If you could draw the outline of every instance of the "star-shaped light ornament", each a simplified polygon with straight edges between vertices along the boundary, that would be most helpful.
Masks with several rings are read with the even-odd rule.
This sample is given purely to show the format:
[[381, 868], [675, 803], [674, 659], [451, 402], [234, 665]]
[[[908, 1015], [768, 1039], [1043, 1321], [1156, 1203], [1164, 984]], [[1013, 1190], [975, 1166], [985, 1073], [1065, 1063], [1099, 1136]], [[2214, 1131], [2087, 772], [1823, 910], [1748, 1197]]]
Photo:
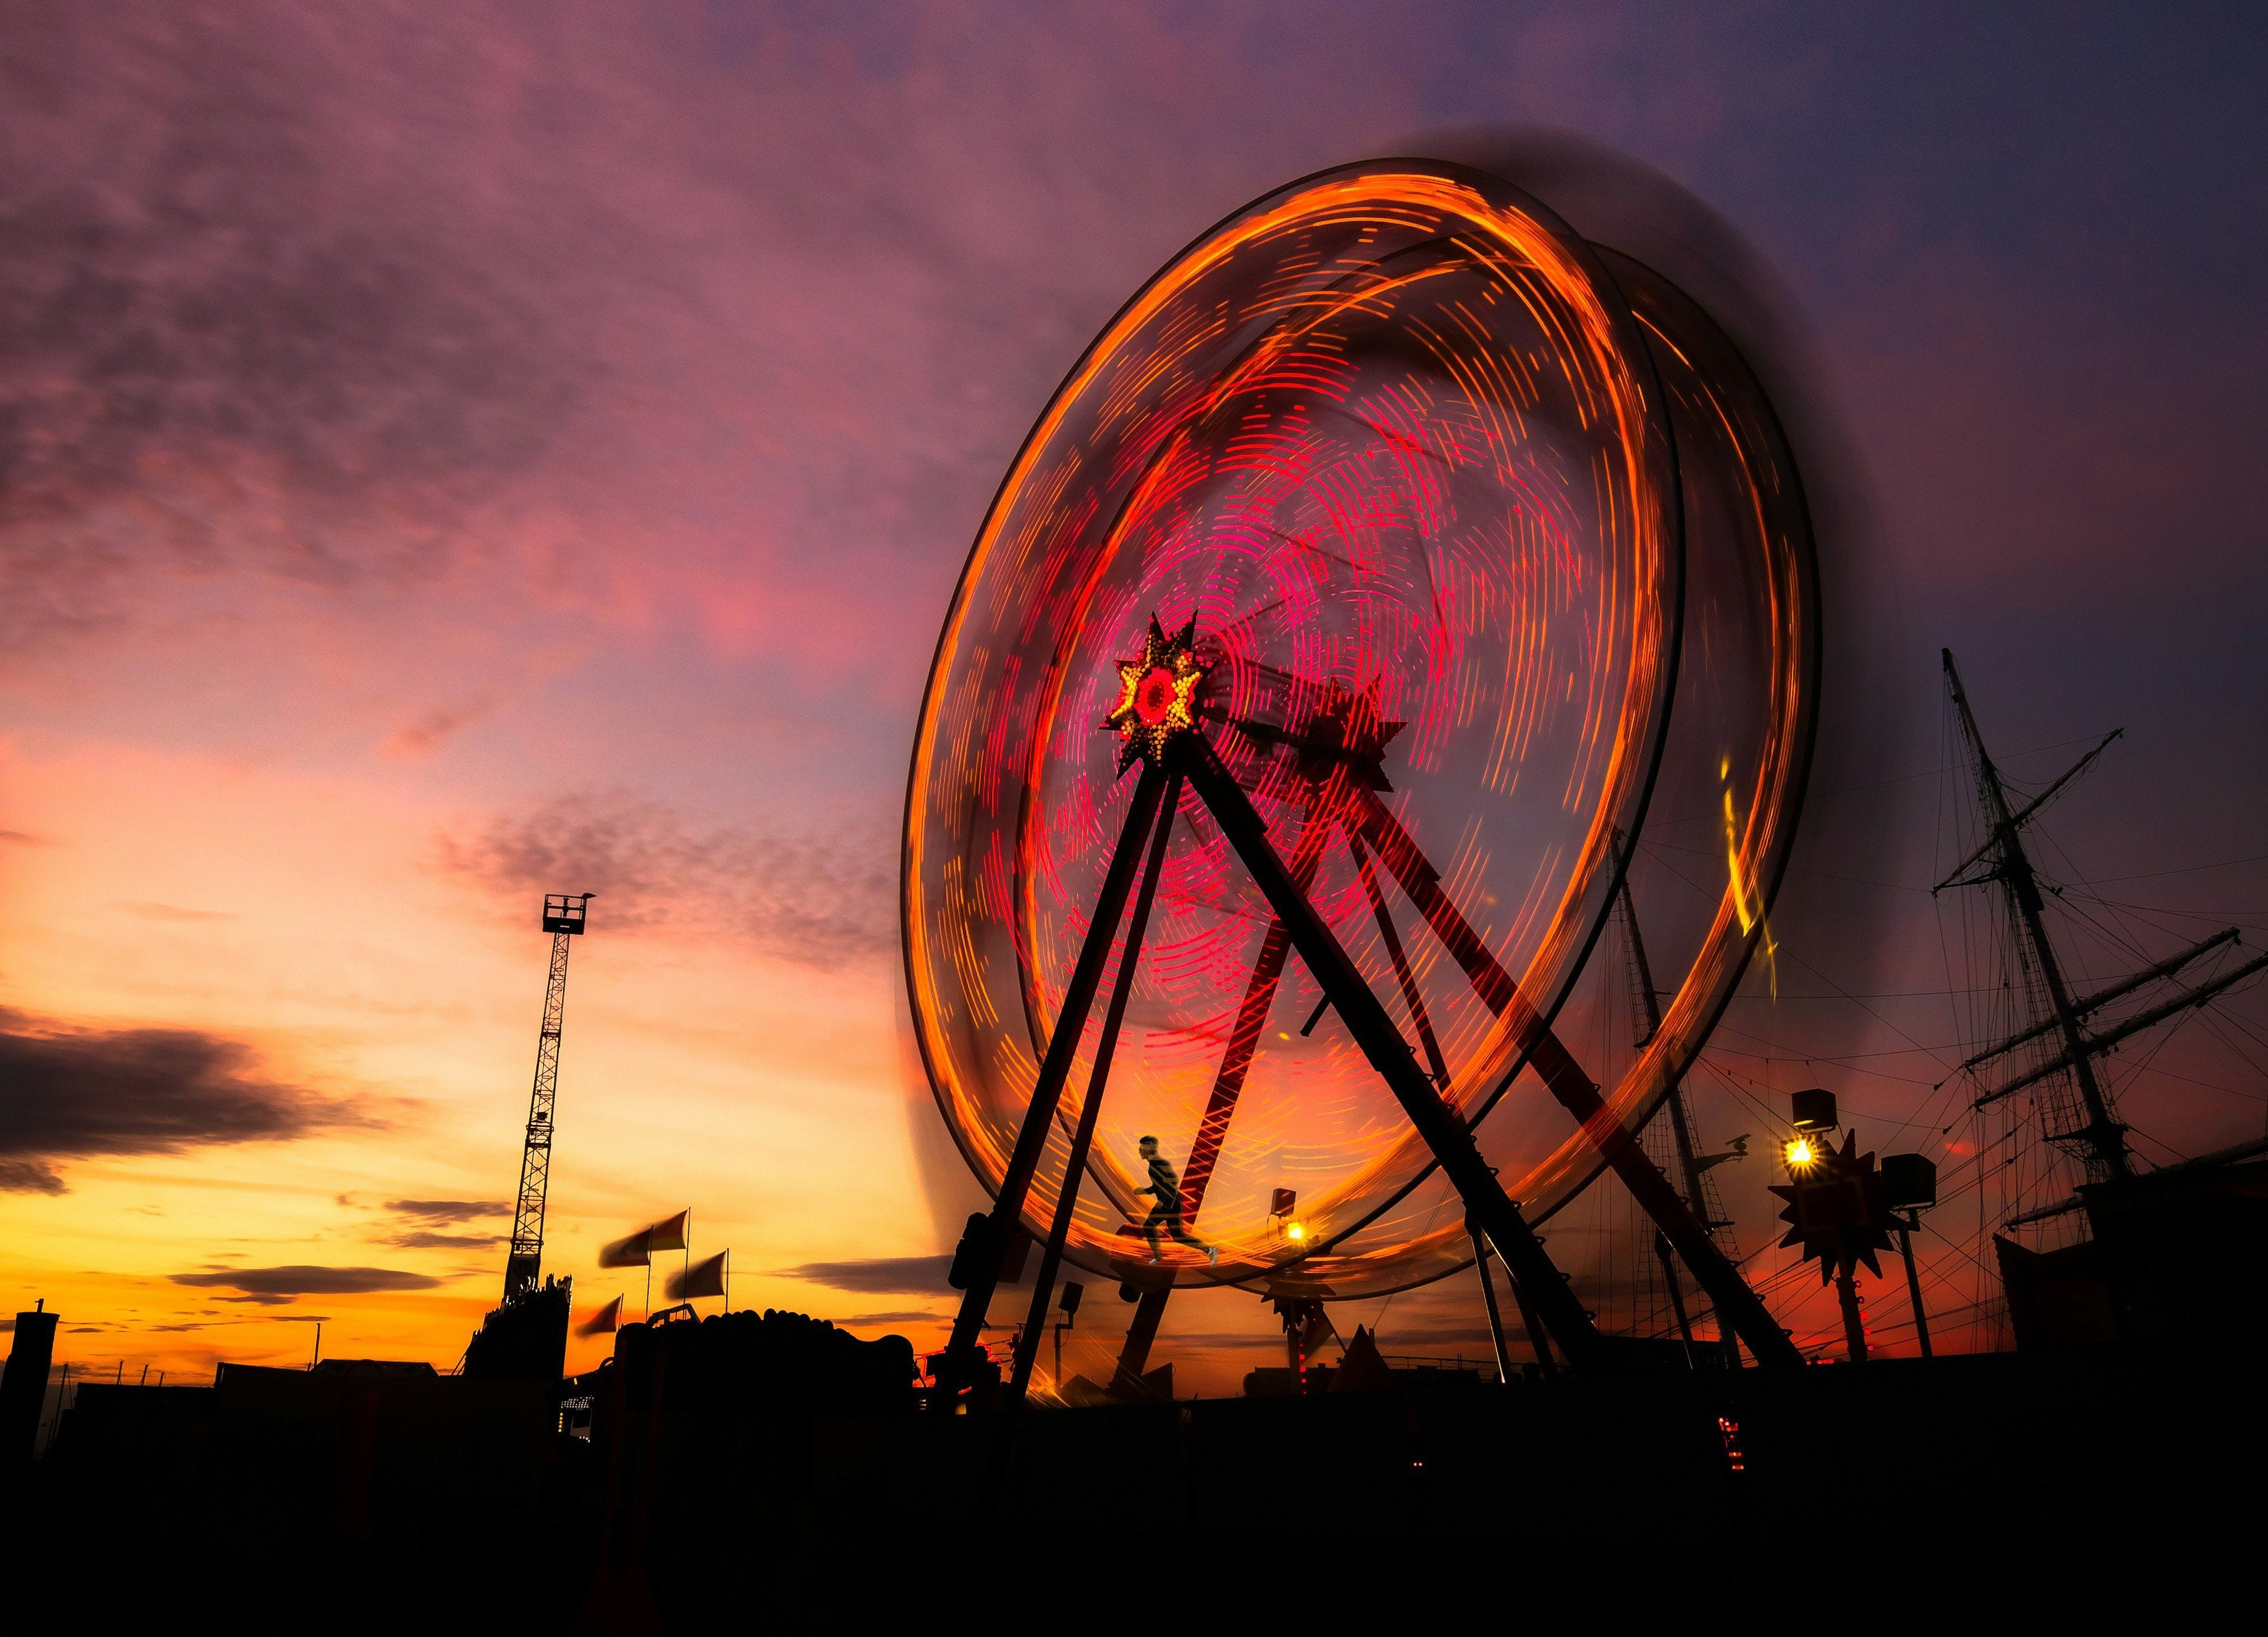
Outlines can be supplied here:
[[1821, 1142], [1818, 1152], [1787, 1184], [1769, 1185], [1768, 1191], [1787, 1202], [1778, 1220], [1790, 1225], [1780, 1248], [1801, 1247], [1804, 1259], [1820, 1261], [1822, 1284], [1839, 1275], [1852, 1275], [1861, 1262], [1879, 1279], [1881, 1271], [1876, 1253], [1894, 1248], [1887, 1229], [1897, 1221], [1888, 1205], [1886, 1185], [1874, 1154], [1858, 1154], [1855, 1132], [1848, 1132], [1839, 1151]]
[[1117, 705], [1100, 726], [1121, 737], [1119, 771], [1123, 774], [1138, 758], [1157, 762], [1177, 734], [1193, 729], [1196, 698], [1208, 670], [1194, 653], [1196, 616], [1178, 632], [1168, 636], [1153, 613], [1141, 655], [1117, 662], [1122, 688]]
[[1381, 680], [1374, 679], [1359, 691], [1348, 689], [1336, 677], [1327, 682], [1320, 705], [1297, 733], [1286, 736], [1303, 776], [1318, 783], [1329, 778], [1336, 767], [1344, 766], [1359, 782], [1378, 790], [1393, 789], [1382, 769], [1386, 748], [1406, 726], [1406, 722], [1385, 719], [1381, 707]]

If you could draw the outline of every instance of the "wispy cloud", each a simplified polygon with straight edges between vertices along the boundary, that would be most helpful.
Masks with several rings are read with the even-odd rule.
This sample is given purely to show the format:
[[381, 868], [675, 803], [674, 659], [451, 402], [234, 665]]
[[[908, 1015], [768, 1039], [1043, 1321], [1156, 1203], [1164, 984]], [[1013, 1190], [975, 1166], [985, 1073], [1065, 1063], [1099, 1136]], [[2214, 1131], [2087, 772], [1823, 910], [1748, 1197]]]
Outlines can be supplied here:
[[443, 1282], [436, 1277], [409, 1272], [363, 1266], [335, 1267], [293, 1265], [272, 1267], [243, 1269], [209, 1268], [202, 1272], [171, 1275], [172, 1282], [190, 1287], [231, 1289], [244, 1293], [238, 1296], [222, 1296], [218, 1300], [279, 1302], [304, 1294], [340, 1294], [434, 1288]]
[[733, 827], [697, 828], [668, 806], [613, 795], [561, 797], [532, 814], [497, 818], [467, 836], [444, 837], [441, 852], [446, 867], [497, 892], [518, 896], [569, 887], [600, 895], [594, 911], [610, 927], [671, 929], [737, 936], [772, 954], [825, 968], [884, 954], [895, 947], [895, 852], [889, 837], [880, 832], [797, 839], [760, 835]]
[[925, 1295], [945, 1292], [952, 1257], [948, 1255], [810, 1263], [779, 1271], [782, 1276], [801, 1279], [840, 1290], [873, 1294], [906, 1294]]
[[151, 1029], [119, 1030], [77, 1029], [0, 1007], [0, 1189], [54, 1194], [65, 1191], [56, 1163], [83, 1156], [168, 1154], [202, 1146], [288, 1140], [326, 1129], [379, 1126], [372, 1112], [258, 1074], [250, 1050], [240, 1043], [197, 1030]]
[[509, 1201], [496, 1201], [394, 1199], [386, 1203], [385, 1209], [397, 1215], [430, 1223], [449, 1223], [510, 1214], [513, 1208]]
[[839, 1327], [865, 1327], [900, 1324], [936, 1324], [945, 1322], [946, 1315], [924, 1310], [895, 1310], [857, 1315], [833, 1320]]
[[119, 901], [113, 907], [143, 918], [159, 921], [189, 923], [217, 922], [240, 918], [236, 912], [196, 909], [150, 901]]
[[453, 1235], [424, 1231], [416, 1231], [391, 1236], [385, 1242], [399, 1248], [473, 1250], [490, 1248], [504, 1242], [501, 1235]]
[[92, 31], [68, 11], [18, 19], [0, 120], [9, 161], [0, 250], [0, 328], [16, 338], [0, 367], [0, 552], [12, 586], [3, 627], [16, 644], [111, 623], [134, 603], [153, 566], [195, 575], [244, 565], [308, 584], [337, 586], [425, 572], [439, 553], [441, 527], [548, 447], [562, 414], [587, 387], [587, 356], [533, 282], [512, 276], [512, 245], [471, 210], [433, 208], [452, 189], [437, 166], [431, 199], [390, 188], [356, 159], [355, 122], [372, 111], [339, 81], [326, 99], [277, 92], [352, 44], [320, 23], [269, 14], [119, 14]]
[[390, 756], [406, 759], [426, 756], [470, 722], [485, 713], [485, 703], [456, 707], [435, 707], [394, 730], [383, 742], [382, 749]]

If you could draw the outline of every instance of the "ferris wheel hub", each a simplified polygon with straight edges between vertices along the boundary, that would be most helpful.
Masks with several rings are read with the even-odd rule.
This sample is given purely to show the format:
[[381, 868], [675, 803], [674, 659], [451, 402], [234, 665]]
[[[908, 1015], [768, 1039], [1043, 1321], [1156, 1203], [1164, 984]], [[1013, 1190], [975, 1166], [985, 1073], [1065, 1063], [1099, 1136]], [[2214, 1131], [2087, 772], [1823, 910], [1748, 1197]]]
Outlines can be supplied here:
[[1178, 631], [1168, 636], [1153, 613], [1140, 655], [1116, 662], [1122, 689], [1117, 704], [1100, 726], [1118, 734], [1122, 741], [1118, 771], [1123, 774], [1138, 758], [1156, 765], [1177, 736], [1194, 730], [1197, 701], [1209, 668], [1195, 653], [1195, 616]]

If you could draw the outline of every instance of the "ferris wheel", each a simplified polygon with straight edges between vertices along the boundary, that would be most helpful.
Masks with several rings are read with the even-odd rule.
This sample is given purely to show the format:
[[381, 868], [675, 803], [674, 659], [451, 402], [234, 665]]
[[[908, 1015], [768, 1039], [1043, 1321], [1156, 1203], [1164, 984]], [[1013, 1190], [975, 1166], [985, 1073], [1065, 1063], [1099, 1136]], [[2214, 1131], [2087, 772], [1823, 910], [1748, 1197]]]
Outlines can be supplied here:
[[[1476, 1265], [1499, 1258], [1526, 1323], [1580, 1371], [1613, 1367], [1595, 1328], [1535, 1230], [1610, 1169], [1761, 1364], [1793, 1364], [1795, 1350], [1637, 1135], [1692, 1063], [1752, 958], [1769, 950], [1768, 910], [1793, 840], [1816, 719], [1820, 640], [1814, 543], [1793, 460], [1764, 392], [1722, 329], [1664, 277], [1598, 244], [1499, 178], [1437, 161], [1382, 160], [1309, 176], [1240, 210], [1157, 273], [1090, 346], [1035, 425], [986, 516], [946, 616], [921, 713], [906, 803], [902, 915], [915, 1029], [941, 1112], [995, 1209], [972, 1221], [955, 1263], [963, 1299], [940, 1383], [967, 1384], [1004, 1249], [1020, 1227], [1046, 1244], [1013, 1382], [1020, 1394], [1061, 1261], [1114, 1278], [1139, 1303], [1127, 1346], [1136, 1372], [1174, 1287], [1229, 1283], [1294, 1309], [1410, 1287]], [[1630, 908], [1638, 843], [1674, 833], [1705, 890], [1644, 905], [1654, 1023], [1642, 1050], [1609, 1074], [1570, 1026], [1611, 911]], [[1146, 1138], [1180, 1167], [1145, 1171]]]

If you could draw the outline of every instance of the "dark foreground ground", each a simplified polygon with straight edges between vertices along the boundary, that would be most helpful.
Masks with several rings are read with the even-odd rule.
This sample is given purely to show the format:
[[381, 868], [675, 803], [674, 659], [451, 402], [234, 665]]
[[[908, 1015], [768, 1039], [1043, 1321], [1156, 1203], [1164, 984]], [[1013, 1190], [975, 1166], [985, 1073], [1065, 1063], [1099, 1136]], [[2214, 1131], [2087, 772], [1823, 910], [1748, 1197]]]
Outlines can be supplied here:
[[2268, 1372], [2260, 1358], [2104, 1351], [1877, 1362], [1773, 1380], [1756, 1372], [1498, 1385], [1449, 1380], [1321, 1396], [1031, 1412], [1018, 1423], [1004, 1481], [988, 1496], [999, 1422], [896, 1406], [844, 1414], [841, 1394], [698, 1369], [682, 1347], [675, 1361], [629, 1356], [587, 1442], [557, 1433], [543, 1393], [515, 1384], [444, 1380], [311, 1386], [252, 1378], [237, 1390], [88, 1389], [49, 1459], [7, 1476], [4, 1574], [11, 1629], [92, 1630], [220, 1618], [244, 1630], [718, 1631], [865, 1628], [880, 1621], [1193, 1631], [1338, 1629], [1347, 1621], [1578, 1620], [1591, 1629], [1663, 1629], [1786, 1620], [1845, 1630], [2149, 1629], [2175, 1619], [2255, 1619], [2268, 1466]]

